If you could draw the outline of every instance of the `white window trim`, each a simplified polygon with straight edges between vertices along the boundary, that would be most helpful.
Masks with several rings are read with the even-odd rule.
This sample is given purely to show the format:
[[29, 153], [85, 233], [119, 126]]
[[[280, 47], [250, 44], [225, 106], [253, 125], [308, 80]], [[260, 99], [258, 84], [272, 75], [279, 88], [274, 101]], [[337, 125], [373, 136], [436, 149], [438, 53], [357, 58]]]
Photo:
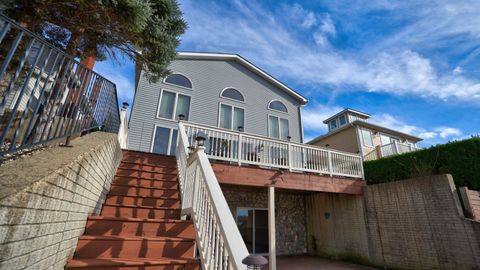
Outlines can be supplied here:
[[[336, 128], [344, 126], [347, 124], [348, 124], [348, 117], [344, 114], [343, 114], [339, 116], [338, 119], [338, 127]], [[345, 119], [345, 123], [343, 124], [341, 124], [340, 118], [342, 118], [342, 115]]]
[[184, 76], [189, 81], [192, 86], [192, 88], [190, 88], [182, 86], [175, 84], [169, 83], [164, 80], [166, 80], [168, 76], [165, 77], [162, 81], [163, 84], [176, 87], [183, 89], [186, 89], [192, 91], [194, 88], [193, 82], [184, 74], [182, 73], [176, 72], [169, 75], [174, 75], [176, 74]]
[[[268, 215], [268, 208], [247, 207], [246, 207], [238, 207], [236, 208], [235, 217], [235, 221], [238, 228], [238, 211], [239, 209], [246, 210], [254, 210], [252, 211], [261, 210], [266, 210]], [[256, 225], [255, 220], [255, 213], [253, 216], [253, 222], [252, 239], [253, 243], [252, 244], [252, 252], [257, 255], [268, 255], [268, 253], [255, 253], [255, 230], [256, 229], [255, 226]]]
[[[156, 116], [155, 118], [174, 122], [176, 122], [179, 120], [175, 120], [176, 116], [177, 105], [178, 99], [178, 95], [182, 95], [190, 97], [189, 108], [189, 120], [188, 118], [189, 121], [192, 115], [191, 111], [192, 103], [192, 96], [184, 93], [182, 93], [168, 89], [166, 89], [162, 88], [158, 102]], [[169, 118], [160, 117], [159, 114], [161, 103], [164, 91], [170, 92], [175, 94], [174, 106], [172, 115], [173, 119]]]
[[[234, 114], [234, 110], [235, 108], [242, 109], [244, 113], [244, 118], [243, 129], [245, 132], [246, 128], [245, 130], [246, 111], [244, 107], [236, 106], [237, 105], [221, 102], [219, 102], [218, 111], [217, 123], [217, 127], [223, 129], [233, 131], [238, 131], [238, 127], [234, 129], [233, 130]], [[232, 107], [231, 120], [232, 128], [230, 129], [228, 129], [220, 127], [221, 105], [231, 106]]]
[[[274, 139], [283, 140], [287, 141], [287, 139], [284, 139], [280, 138], [281, 127], [280, 126], [280, 119], [283, 119], [287, 121], [288, 123], [288, 135], [286, 136], [291, 136], [290, 133], [290, 122], [288, 118], [287, 118], [272, 114], [267, 114], [267, 129], [268, 137]], [[271, 136], [270, 132], [270, 128], [269, 123], [270, 116], [275, 117], [278, 119], [279, 134], [279, 138], [275, 138]]]
[[[390, 144], [393, 143], [392, 140], [392, 139], [396, 139], [400, 142], [402, 142], [402, 140], [400, 138], [393, 135], [390, 135], [386, 133], [380, 132], [379, 131], [379, 135], [381, 136], [383, 136], [381, 135], [389, 137], [390, 141], [389, 145]], [[382, 146], [384, 145], [381, 139], [381, 138], [380, 136], [380, 141]]]
[[[341, 126], [339, 126], [339, 122], [338, 118], [333, 118], [335, 119], [330, 120], [328, 123], [330, 131], [332, 131], [337, 129]], [[333, 129], [331, 123], [334, 122], [336, 123], [336, 127], [334, 128]]]
[[[373, 134], [372, 130], [363, 128], [361, 128], [361, 132], [359, 133], [361, 133], [362, 141], [362, 145], [368, 147], [376, 147], [374, 146], [375, 144], [373, 140]], [[364, 134], [363, 136], [363, 131], [368, 131], [370, 134], [372, 141], [372, 145], [367, 145], [365, 141]]]
[[[173, 155], [170, 153], [173, 134], [173, 130], [177, 130], [174, 128], [168, 127], [161, 125], [154, 124], [153, 134], [151, 142], [150, 151], [150, 153], [153, 153], [154, 144], [155, 140], [156, 132], [157, 127], [165, 128], [170, 130], [169, 135], [169, 139], [167, 147], [167, 154], [165, 155]], [[177, 143], [178, 141], [178, 130], [177, 132]]]
[[[229, 100], [245, 104], [246, 103], [245, 99], [245, 95], [239, 90], [235, 87], [230, 86], [228, 87], [227, 87], [222, 90], [221, 91], [219, 95], [220, 98]], [[239, 92], [242, 96], [244, 100], [245, 101], [242, 101], [235, 99], [227, 97], [222, 96], [223, 92], [228, 89], [234, 89]]]
[[[289, 114], [289, 112], [288, 108], [283, 101], [276, 99], [271, 100], [267, 105], [267, 108], [268, 110], [277, 112], [285, 114]], [[287, 111], [288, 112], [285, 112], [278, 110], [270, 108], [270, 104], [275, 101], [277, 101], [283, 104], [285, 107]]]

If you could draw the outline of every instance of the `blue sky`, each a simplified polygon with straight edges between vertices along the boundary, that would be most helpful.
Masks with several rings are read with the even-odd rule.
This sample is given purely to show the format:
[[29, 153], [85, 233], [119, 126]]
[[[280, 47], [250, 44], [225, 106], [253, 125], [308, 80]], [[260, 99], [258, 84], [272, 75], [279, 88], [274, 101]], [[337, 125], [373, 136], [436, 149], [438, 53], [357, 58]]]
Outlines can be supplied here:
[[[345, 107], [349, 107], [372, 114], [372, 122], [425, 138], [423, 146], [469, 137], [480, 132], [480, 15], [480, 1], [449, 1], [413, 0], [393, 1], [379, 0], [333, 1], [219, 1], [182, 0], [178, 2], [190, 27], [181, 38], [180, 51], [220, 52], [239, 54], [282, 81], [309, 99], [309, 103], [304, 109], [305, 134], [307, 139], [325, 133], [324, 119]], [[133, 96], [133, 64], [125, 59], [117, 63], [109, 61], [96, 63], [95, 69], [117, 84], [121, 101], [131, 101]]]

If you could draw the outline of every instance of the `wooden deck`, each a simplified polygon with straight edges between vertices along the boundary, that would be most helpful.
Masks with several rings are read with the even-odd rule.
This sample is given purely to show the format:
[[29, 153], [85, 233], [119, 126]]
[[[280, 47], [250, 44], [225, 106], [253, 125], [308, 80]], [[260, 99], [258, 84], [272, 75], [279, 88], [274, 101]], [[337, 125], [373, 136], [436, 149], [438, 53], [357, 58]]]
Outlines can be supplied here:
[[282, 172], [274, 169], [269, 169], [252, 166], [242, 166], [226, 164], [227, 163], [212, 162], [212, 166], [218, 181], [222, 184], [227, 184], [247, 186], [265, 187], [274, 184], [276, 188], [304, 191], [311, 191], [350, 194], [358, 195], [363, 193], [363, 188], [367, 183], [363, 180], [343, 178], [307, 173], [300, 173], [285, 171]]

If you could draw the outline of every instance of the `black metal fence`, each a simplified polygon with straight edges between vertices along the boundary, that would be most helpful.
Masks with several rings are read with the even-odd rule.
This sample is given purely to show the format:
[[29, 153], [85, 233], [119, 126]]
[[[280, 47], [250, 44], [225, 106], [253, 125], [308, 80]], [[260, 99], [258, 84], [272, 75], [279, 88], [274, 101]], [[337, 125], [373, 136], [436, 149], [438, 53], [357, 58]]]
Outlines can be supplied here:
[[82, 64], [76, 59], [50, 44], [40, 36], [24, 28], [17, 23], [0, 13], [0, 148], [0, 157], [44, 144], [51, 141], [71, 136], [97, 128], [109, 132], [118, 132], [120, 121], [116, 85]]

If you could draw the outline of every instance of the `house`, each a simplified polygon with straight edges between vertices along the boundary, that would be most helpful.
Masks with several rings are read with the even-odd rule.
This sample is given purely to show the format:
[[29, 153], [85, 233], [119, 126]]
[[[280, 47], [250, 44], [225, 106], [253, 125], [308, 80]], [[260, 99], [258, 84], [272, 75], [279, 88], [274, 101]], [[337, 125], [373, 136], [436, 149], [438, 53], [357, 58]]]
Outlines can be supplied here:
[[320, 136], [307, 143], [318, 146], [327, 147], [353, 153], [360, 153], [364, 160], [373, 160], [384, 157], [414, 151], [419, 149], [417, 143], [422, 140], [421, 138], [385, 127], [367, 121], [372, 115], [352, 109], [348, 108], [322, 121], [328, 126], [328, 133]]
[[[320, 191], [359, 194], [363, 185], [361, 163], [359, 156], [348, 155], [328, 149], [304, 145], [301, 111], [307, 99], [239, 55], [230, 54], [180, 52], [170, 66], [171, 74], [157, 83], [151, 83], [143, 75], [144, 71], [136, 70], [136, 91], [129, 124], [128, 150], [173, 156], [187, 144], [192, 148], [196, 145], [195, 138], [200, 134], [205, 134], [205, 150], [242, 237], [250, 253], [265, 254], [269, 253], [268, 193], [266, 187], [274, 183], [278, 190], [275, 197], [276, 221], [277, 251], [279, 255], [298, 254], [307, 252], [306, 222], [304, 198], [306, 194]], [[337, 157], [345, 157], [340, 161], [328, 162]], [[331, 177], [338, 178], [335, 184], [331, 184]]]

